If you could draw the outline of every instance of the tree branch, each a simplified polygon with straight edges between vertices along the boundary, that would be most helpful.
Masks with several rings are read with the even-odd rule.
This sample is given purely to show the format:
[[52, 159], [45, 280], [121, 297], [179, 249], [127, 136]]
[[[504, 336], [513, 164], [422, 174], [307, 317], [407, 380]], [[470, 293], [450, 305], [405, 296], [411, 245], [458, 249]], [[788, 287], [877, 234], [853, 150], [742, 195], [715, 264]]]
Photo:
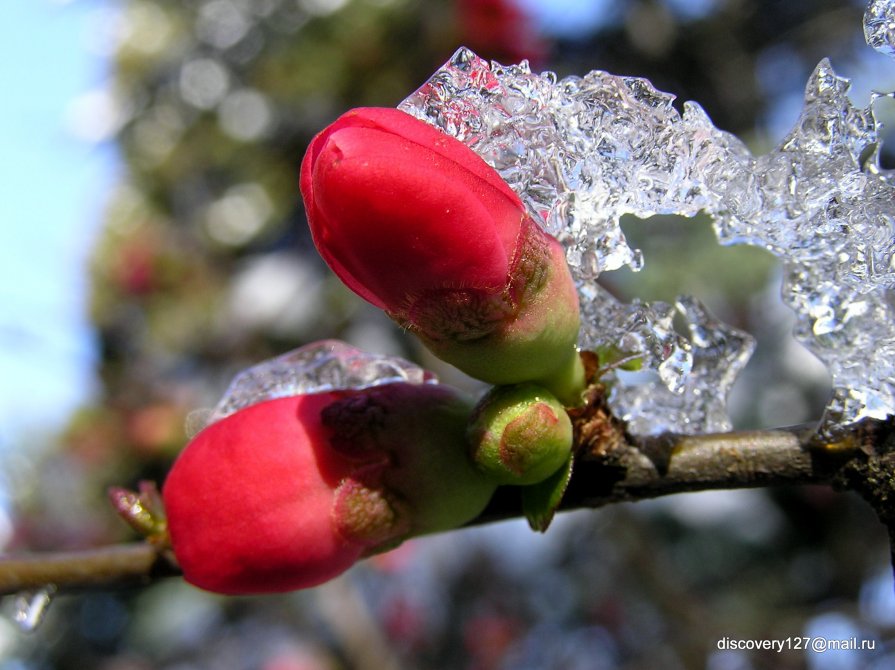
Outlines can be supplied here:
[[[667, 434], [651, 438], [631, 438], [620, 423], [594, 425], [592, 412], [578, 423], [588, 425], [576, 435], [578, 450], [573, 475], [559, 509], [595, 508], [614, 503], [654, 498], [683, 492], [803, 484], [823, 484], [856, 491], [872, 504], [889, 529], [895, 528], [895, 479], [892, 475], [895, 458], [895, 418], [884, 421], [868, 420], [849, 427], [834, 438], [820, 439], [812, 426], [694, 436]], [[50, 585], [59, 590], [94, 588], [148, 583], [162, 576], [177, 574], [176, 564], [168, 552], [149, 541], [77, 552], [0, 558], [0, 596]], [[502, 487], [483, 513], [470, 526], [523, 516], [518, 487]], [[592, 440], [594, 432], [602, 437]]]
[[[843, 463], [856, 456], [868, 427], [864, 425], [835, 441], [818, 442], [813, 425], [805, 425], [773, 430], [736, 432], [692, 436], [671, 434], [639, 439], [629, 438], [607, 453], [578, 455], [571, 481], [560, 506], [560, 510], [601, 507], [613, 503], [642, 500], [685, 492], [805, 484], [832, 484]], [[477, 524], [521, 516], [519, 489], [507, 487], [500, 490], [484, 513], [472, 523]]]
[[64, 552], [26, 555], [0, 558], [0, 594], [7, 595], [48, 586], [61, 590], [70, 590], [144, 584], [163, 576], [178, 574], [177, 570], [165, 551], [147, 542], [102, 547], [74, 552]]

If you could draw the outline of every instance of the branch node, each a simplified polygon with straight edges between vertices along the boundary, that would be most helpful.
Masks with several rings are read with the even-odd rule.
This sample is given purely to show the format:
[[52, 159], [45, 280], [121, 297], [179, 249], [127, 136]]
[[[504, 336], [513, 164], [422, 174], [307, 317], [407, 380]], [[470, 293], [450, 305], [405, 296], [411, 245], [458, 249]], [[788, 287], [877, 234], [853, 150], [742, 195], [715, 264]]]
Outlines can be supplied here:
[[615, 452], [626, 447], [632, 441], [627, 433], [625, 422], [615, 417], [608, 405], [608, 395], [606, 386], [598, 380], [605, 370], [600, 367], [598, 356], [592, 352], [586, 351], [580, 353], [584, 364], [587, 386], [584, 396], [584, 405], [566, 409], [572, 421], [576, 457], [588, 459], [605, 460]]

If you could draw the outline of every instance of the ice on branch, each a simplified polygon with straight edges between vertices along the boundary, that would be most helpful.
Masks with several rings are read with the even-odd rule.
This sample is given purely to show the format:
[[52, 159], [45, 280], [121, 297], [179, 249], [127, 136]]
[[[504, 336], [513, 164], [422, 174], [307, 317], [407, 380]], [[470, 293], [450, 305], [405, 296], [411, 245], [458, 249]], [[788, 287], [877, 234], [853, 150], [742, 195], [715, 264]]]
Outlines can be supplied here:
[[895, 57], [895, 0], [872, 0], [867, 6], [864, 17], [864, 33], [867, 44], [884, 54]]
[[848, 81], [837, 76], [826, 59], [820, 63], [807, 84], [804, 109], [794, 129], [773, 152], [756, 158], [738, 138], [715, 127], [698, 103], [684, 102], [682, 115], [673, 106], [673, 95], [656, 91], [647, 80], [598, 72], [558, 80], [553, 73], [533, 74], [526, 63], [508, 66], [486, 62], [463, 48], [399, 107], [462, 140], [497, 170], [519, 194], [544, 228], [563, 242], [582, 300], [581, 348], [611, 347], [640, 355], [653, 378], [638, 390], [616, 384], [612, 401], [619, 414], [629, 419], [637, 432], [729, 430], [725, 396], [754, 347], [751, 336], [716, 322], [697, 301], [684, 297], [676, 307], [689, 323], [689, 339], [672, 329], [673, 308], [665, 304], [620, 303], [595, 281], [600, 273], [628, 266], [638, 270], [644, 262], [639, 251], [629, 248], [618, 222], [625, 213], [644, 218], [657, 214], [694, 215], [701, 210], [711, 214], [720, 243], [761, 246], [781, 258], [786, 275], [783, 298], [797, 314], [796, 337], [826, 364], [833, 378], [834, 396], [826, 414], [827, 427], [895, 413], [895, 247], [892, 173], [879, 167], [877, 124], [871, 108], [857, 109], [847, 100]]
[[244, 370], [235, 377], [216, 407], [209, 413], [190, 419], [188, 431], [193, 433], [244, 408], [264, 401], [291, 396], [347, 389], [360, 389], [383, 384], [402, 382], [417, 384], [437, 383], [436, 375], [401, 358], [369, 353], [337, 340], [324, 340], [307, 345]]
[[[753, 340], [748, 334], [726, 325], [712, 317], [702, 304], [691, 297], [680, 297], [675, 308], [684, 316], [689, 334], [690, 368], [676, 377], [680, 386], [670, 387], [661, 381], [652, 381], [647, 383], [629, 383], [624, 374], [615, 390], [614, 402], [622, 411], [620, 416], [627, 421], [629, 430], [635, 434], [647, 434], [697, 428], [703, 432], [723, 432], [731, 429], [727, 411], [727, 396], [739, 373], [748, 361], [753, 349]], [[672, 332], [671, 322], [676, 312], [670, 305], [658, 303], [651, 308], [657, 311], [658, 323], [664, 332]], [[659, 369], [660, 380], [663, 372]]]

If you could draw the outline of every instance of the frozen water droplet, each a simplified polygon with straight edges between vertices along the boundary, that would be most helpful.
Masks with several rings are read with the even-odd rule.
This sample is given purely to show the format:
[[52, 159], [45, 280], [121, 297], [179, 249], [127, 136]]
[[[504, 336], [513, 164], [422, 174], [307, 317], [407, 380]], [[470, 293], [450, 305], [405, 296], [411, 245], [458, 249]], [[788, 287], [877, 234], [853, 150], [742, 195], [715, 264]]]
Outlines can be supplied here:
[[416, 384], [438, 383], [434, 374], [401, 358], [369, 353], [336, 340], [326, 340], [310, 344], [246, 369], [235, 377], [217, 406], [205, 416], [197, 415], [191, 427], [200, 429], [248, 406], [272, 399], [344, 389], [358, 389], [390, 383], [403, 382]]
[[867, 44], [882, 53], [895, 57], [895, 0], [872, 0], [866, 8], [864, 16], [864, 33]]
[[33, 632], [40, 626], [44, 619], [57, 589], [52, 585], [48, 585], [37, 590], [21, 592], [15, 595], [13, 619], [23, 632]]

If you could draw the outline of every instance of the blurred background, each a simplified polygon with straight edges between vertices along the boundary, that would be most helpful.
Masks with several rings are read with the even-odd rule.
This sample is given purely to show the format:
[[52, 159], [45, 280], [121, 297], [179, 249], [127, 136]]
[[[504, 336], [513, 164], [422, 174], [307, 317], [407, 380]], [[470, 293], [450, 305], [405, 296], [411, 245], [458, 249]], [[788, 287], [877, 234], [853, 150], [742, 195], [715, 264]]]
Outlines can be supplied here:
[[[855, 104], [866, 106], [872, 89], [895, 90], [894, 63], [865, 46], [860, 22], [865, 2], [696, 0], [28, 0], [1, 5], [0, 114], [0, 440], [0, 541], [7, 551], [79, 549], [133, 538], [105, 502], [106, 486], [162, 479], [185, 440], [184, 419], [194, 409], [213, 406], [235, 371], [316, 339], [336, 337], [368, 350], [405, 356], [435, 370], [442, 379], [476, 391], [475, 384], [435, 361], [387, 319], [343, 288], [319, 260], [310, 241], [297, 188], [298, 166], [310, 137], [346, 109], [361, 105], [395, 106], [462, 45], [506, 64], [527, 57], [535, 69], [578, 75], [594, 69], [649, 78], [658, 89], [701, 103], [715, 123], [762, 153], [781, 140], [798, 115], [806, 78], [825, 55], [840, 75], [852, 77]], [[792, 668], [837, 669], [895, 667], [895, 603], [886, 535], [869, 508], [853, 496], [807, 486], [783, 490], [707, 493], [562, 515], [544, 537], [515, 521], [413, 541], [312, 591], [265, 598], [224, 598], [205, 594], [173, 578], [144, 589], [57, 596], [37, 629], [25, 633], [14, 623], [15, 599], [7, 598], [0, 621], [0, 670], [83, 669], [411, 669]], [[645, 271], [607, 274], [604, 281], [622, 298], [665, 299], [692, 292], [724, 319], [758, 337], [758, 351], [732, 394], [731, 407], [737, 427], [771, 427], [816, 419], [826, 402], [829, 383], [822, 367], [787, 336], [790, 320], [777, 298], [779, 267], [762, 250], [718, 247], [707, 220], [658, 217], [625, 223], [626, 234], [646, 255]], [[780, 639], [807, 635], [874, 640], [875, 652], [759, 654], [718, 649], [721, 638]], [[895, 117], [884, 99], [877, 113]]]

